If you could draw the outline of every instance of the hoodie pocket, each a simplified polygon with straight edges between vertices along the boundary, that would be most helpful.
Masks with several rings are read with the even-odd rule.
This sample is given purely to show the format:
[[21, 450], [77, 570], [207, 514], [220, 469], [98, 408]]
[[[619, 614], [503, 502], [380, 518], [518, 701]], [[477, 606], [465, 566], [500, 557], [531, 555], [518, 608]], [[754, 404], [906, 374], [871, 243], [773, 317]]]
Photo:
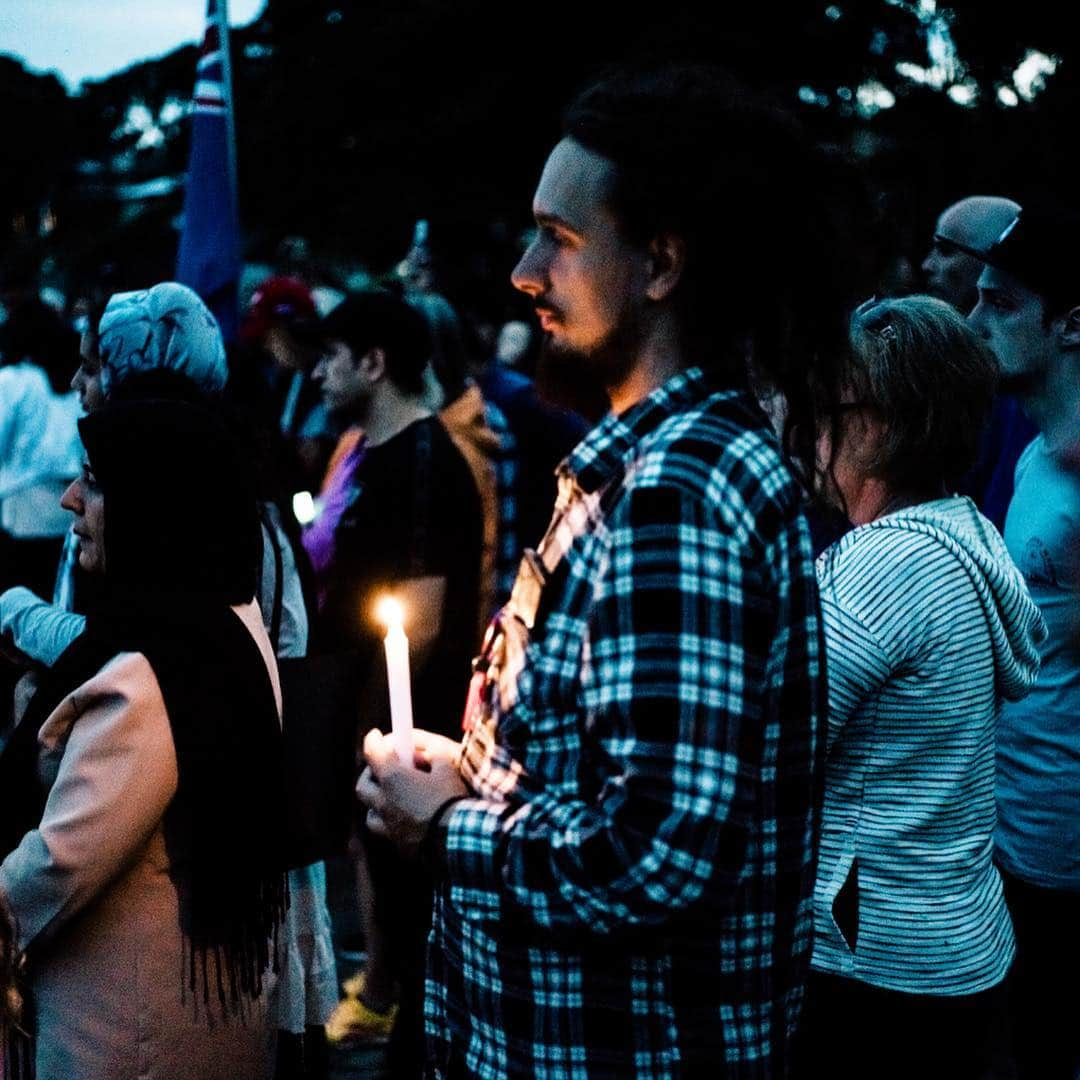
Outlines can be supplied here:
[[858, 861], [853, 860], [845, 881], [833, 900], [831, 909], [834, 922], [852, 954], [856, 951], [858, 934], [859, 910]]

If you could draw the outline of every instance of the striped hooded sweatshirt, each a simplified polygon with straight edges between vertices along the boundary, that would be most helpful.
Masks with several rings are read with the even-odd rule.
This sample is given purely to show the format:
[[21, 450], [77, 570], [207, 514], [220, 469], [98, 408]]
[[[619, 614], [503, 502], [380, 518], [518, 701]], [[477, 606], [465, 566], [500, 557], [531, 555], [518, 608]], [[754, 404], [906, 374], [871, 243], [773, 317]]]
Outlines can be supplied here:
[[814, 905], [815, 925], [814, 968], [889, 989], [921, 994], [966, 995], [990, 988], [1003, 980], [1014, 954], [1013, 932], [992, 858], [995, 817], [995, 732], [1002, 699], [1017, 700], [1027, 693], [1038, 674], [1038, 646], [1045, 632], [1039, 613], [999, 534], [967, 498], [951, 497], [906, 508], [854, 529], [820, 556], [817, 565], [826, 641], [829, 705], [826, 787]]

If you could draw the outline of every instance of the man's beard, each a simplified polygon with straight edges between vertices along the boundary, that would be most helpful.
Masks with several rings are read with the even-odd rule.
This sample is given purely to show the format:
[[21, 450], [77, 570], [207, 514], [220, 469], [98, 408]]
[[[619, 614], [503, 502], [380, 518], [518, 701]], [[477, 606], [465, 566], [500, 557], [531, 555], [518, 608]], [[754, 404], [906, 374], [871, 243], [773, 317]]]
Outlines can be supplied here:
[[623, 384], [638, 361], [643, 335], [640, 317], [637, 312], [628, 311], [602, 339], [584, 348], [561, 343], [551, 333], [545, 333], [542, 340], [542, 349], [545, 359], [550, 361], [550, 369], [563, 378], [578, 384], [583, 382], [604, 392]]
[[1025, 371], [1011, 374], [1000, 372], [996, 390], [998, 394], [1020, 399], [1031, 396], [1038, 389], [1041, 384], [1043, 376], [1040, 372], [1032, 371]]

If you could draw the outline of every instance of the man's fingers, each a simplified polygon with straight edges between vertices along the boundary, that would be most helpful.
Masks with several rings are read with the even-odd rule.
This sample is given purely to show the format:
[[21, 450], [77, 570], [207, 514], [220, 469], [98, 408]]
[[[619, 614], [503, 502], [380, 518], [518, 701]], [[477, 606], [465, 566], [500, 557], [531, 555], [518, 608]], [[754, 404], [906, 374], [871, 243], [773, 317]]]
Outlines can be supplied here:
[[414, 729], [412, 733], [412, 739], [414, 747], [417, 751], [427, 750], [432, 744], [442, 737], [431, 732], [421, 729]]
[[362, 772], [356, 786], [356, 794], [358, 799], [371, 809], [380, 810], [385, 807], [385, 795], [378, 783], [370, 766]]
[[438, 757], [448, 759], [456, 760], [460, 752], [460, 743], [438, 734], [418, 729], [413, 731], [413, 744], [418, 756], [422, 753], [424, 761], [431, 761]]
[[378, 777], [382, 768], [388, 760], [394, 756], [394, 750], [391, 739], [386, 738], [378, 729], [371, 729], [364, 738], [363, 747], [364, 756], [368, 766]]
[[387, 837], [388, 833], [383, 819], [377, 810], [370, 808], [367, 813], [366, 818], [366, 824], [369, 831], [374, 834], [383, 837]]

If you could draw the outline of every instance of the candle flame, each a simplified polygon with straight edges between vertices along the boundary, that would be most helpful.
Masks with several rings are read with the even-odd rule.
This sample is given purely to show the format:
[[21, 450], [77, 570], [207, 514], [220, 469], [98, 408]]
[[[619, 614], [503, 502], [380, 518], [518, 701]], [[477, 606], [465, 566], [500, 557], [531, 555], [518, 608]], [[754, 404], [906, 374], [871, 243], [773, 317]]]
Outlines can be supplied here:
[[376, 617], [384, 625], [388, 631], [401, 630], [404, 619], [404, 610], [400, 601], [393, 596], [384, 596], [378, 603], [376, 610]]

